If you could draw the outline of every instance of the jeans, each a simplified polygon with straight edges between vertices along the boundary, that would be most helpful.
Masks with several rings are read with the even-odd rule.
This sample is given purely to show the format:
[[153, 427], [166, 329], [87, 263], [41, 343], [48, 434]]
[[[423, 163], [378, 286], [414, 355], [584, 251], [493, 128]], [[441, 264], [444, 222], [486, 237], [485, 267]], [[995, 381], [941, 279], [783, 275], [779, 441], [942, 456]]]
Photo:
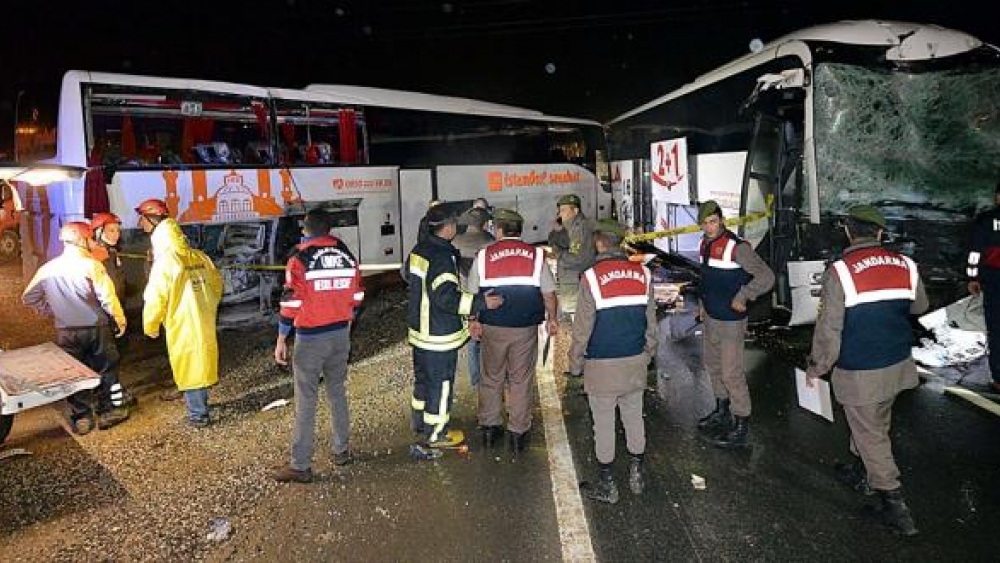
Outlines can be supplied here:
[[183, 393], [188, 412], [188, 418], [192, 421], [201, 422], [205, 422], [209, 420], [208, 396], [208, 388], [185, 390]]

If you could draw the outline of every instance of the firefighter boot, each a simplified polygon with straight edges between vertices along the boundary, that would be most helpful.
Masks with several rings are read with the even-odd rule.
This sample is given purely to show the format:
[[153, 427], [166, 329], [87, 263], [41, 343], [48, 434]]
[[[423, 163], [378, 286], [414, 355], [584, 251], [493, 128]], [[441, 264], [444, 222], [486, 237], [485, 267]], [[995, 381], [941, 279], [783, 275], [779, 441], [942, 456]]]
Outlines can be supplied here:
[[616, 504], [619, 499], [619, 495], [616, 483], [613, 478], [611, 464], [599, 464], [598, 479], [597, 483], [589, 482], [584, 482], [580, 484], [580, 488], [586, 497], [593, 500], [610, 504]]
[[128, 409], [121, 407], [116, 407], [97, 415], [97, 428], [100, 430], [106, 430], [128, 420], [130, 414]]
[[708, 431], [721, 430], [731, 425], [730, 400], [727, 398], [717, 398], [715, 409], [707, 415], [698, 420], [698, 429]]
[[497, 445], [503, 443], [501, 442], [503, 435], [503, 426], [482, 426], [481, 429], [482, 434], [483, 446], [486, 449], [490, 449]]
[[733, 418], [734, 422], [731, 428], [725, 429], [712, 441], [713, 445], [726, 449], [747, 447], [749, 445], [748, 438], [748, 417], [734, 416]]
[[644, 480], [642, 471], [643, 459], [643, 454], [631, 454], [630, 458], [628, 479], [630, 491], [635, 495], [641, 495], [644, 489]]
[[908, 507], [902, 495], [900, 488], [889, 491], [877, 490], [882, 503], [879, 512], [882, 518], [884, 524], [897, 533], [906, 536], [912, 536], [917, 534], [918, 532]]

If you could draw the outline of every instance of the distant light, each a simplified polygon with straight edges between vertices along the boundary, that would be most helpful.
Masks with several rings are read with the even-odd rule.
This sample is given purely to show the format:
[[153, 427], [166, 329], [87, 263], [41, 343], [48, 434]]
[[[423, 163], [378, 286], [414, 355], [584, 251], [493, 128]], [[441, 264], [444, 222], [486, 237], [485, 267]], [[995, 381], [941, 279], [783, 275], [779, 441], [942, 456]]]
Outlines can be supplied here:
[[545, 65], [544, 69], [547, 74], [554, 74], [556, 71], [556, 65], [550, 62]]
[[130, 69], [132, 66], [132, 61], [128, 59], [124, 59], [121, 64], [122, 68], [126, 69]]
[[343, 17], [346, 13], [346, 12], [343, 8], [339, 7], [338, 7], [334, 10], [334, 14], [338, 17]]
[[764, 44], [761, 39], [755, 38], [750, 41], [749, 46], [750, 51], [755, 54], [759, 53], [764, 49]]
[[450, 3], [442, 3], [441, 8], [443, 13], [452, 13], [454, 8], [454, 6]]
[[369, 25], [364, 25], [361, 30], [364, 35], [368, 36], [372, 35], [373, 31], [372, 27]]

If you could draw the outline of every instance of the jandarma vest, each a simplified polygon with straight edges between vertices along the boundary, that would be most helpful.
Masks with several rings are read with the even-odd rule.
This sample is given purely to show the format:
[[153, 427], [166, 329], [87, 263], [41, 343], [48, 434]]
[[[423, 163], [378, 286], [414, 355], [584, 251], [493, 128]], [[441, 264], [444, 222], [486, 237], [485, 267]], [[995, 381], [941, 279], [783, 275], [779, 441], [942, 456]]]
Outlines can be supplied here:
[[599, 261], [583, 274], [581, 291], [589, 291], [595, 301], [596, 309], [595, 323], [586, 352], [587, 359], [600, 359], [630, 357], [642, 353], [645, 346], [646, 316], [651, 278], [649, 270], [640, 264], [621, 258], [612, 258]]
[[832, 266], [844, 290], [845, 314], [840, 353], [836, 366], [848, 370], [873, 370], [888, 367], [909, 357], [911, 353], [912, 337], [909, 315], [911, 303], [915, 300], [918, 277], [917, 267], [910, 258], [880, 247], [869, 247], [850, 251]]
[[731, 306], [732, 300], [744, 285], [750, 280], [750, 276], [735, 260], [736, 247], [744, 241], [726, 229], [721, 235], [712, 241], [702, 240], [700, 251], [701, 259], [701, 292], [702, 302], [707, 314], [714, 319], [731, 321], [745, 318], [747, 314], [734, 311]]
[[510, 327], [524, 327], [537, 325], [544, 321], [544, 304], [540, 288], [542, 267], [545, 267], [543, 253], [531, 245], [516, 239], [506, 238], [481, 250], [476, 257], [480, 281], [480, 293], [484, 293], [492, 289], [504, 297], [504, 305], [494, 310], [483, 310], [479, 315], [479, 321], [488, 325]]

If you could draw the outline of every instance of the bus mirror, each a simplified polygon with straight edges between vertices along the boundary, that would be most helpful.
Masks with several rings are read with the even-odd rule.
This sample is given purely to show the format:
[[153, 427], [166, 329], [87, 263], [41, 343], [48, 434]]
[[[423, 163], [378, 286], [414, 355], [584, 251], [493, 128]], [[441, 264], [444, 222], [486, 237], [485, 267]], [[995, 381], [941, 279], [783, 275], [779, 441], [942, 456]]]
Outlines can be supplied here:
[[797, 68], [783, 71], [779, 73], [775, 74], [770, 73], [760, 76], [757, 80], [758, 85], [757, 89], [764, 91], [774, 89], [803, 88], [806, 83], [804, 69]]

